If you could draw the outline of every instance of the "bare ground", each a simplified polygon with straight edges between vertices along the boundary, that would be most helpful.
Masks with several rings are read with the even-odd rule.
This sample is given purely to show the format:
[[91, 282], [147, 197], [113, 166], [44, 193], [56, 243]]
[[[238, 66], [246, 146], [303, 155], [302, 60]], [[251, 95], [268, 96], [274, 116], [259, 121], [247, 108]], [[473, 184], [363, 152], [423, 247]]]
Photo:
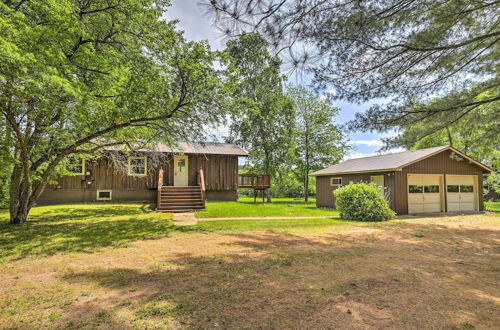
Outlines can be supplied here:
[[335, 226], [314, 230], [190, 233], [176, 233], [166, 238], [138, 241], [119, 248], [109, 248], [93, 253], [76, 253], [24, 258], [0, 264], [0, 328], [213, 328], [404, 329], [497, 329], [500, 322], [500, 229], [497, 218], [485, 214], [442, 218], [416, 219], [378, 224]]

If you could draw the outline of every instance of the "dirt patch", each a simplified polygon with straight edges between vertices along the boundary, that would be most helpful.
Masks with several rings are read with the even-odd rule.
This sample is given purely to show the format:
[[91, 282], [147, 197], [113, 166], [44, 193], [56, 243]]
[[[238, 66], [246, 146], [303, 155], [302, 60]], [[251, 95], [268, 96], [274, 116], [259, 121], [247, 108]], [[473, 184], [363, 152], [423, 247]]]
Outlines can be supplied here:
[[412, 328], [467, 329], [493, 329], [500, 323], [500, 298], [499, 275], [500, 233], [497, 219], [483, 215], [474, 215], [383, 223], [314, 230], [219, 233], [176, 233], [167, 238], [139, 241], [124, 247], [86, 254], [80, 253], [24, 259], [1, 265], [0, 286], [0, 327], [43, 328], [69, 327], [124, 328], [334, 328], [350, 329], [371, 328], [403, 329]]

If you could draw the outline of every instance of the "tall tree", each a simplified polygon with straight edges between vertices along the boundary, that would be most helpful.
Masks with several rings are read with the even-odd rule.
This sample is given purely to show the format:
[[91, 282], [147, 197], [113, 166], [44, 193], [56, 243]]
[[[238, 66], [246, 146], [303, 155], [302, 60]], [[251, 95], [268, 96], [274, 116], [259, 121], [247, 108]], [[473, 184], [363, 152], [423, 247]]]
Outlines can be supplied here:
[[[206, 5], [214, 15], [216, 23], [230, 36], [238, 35], [243, 31], [259, 31], [276, 51], [287, 57], [294, 68], [303, 67], [313, 74], [317, 86], [331, 89], [333, 97], [356, 102], [371, 100], [381, 101], [364, 113], [360, 114], [349, 124], [352, 129], [387, 131], [399, 126], [409, 126], [415, 123], [423, 123], [427, 126], [426, 135], [431, 135], [464, 119], [476, 117], [480, 126], [499, 122], [500, 116], [500, 85], [500, 20], [499, 1], [441, 0], [369, 0], [363, 1], [341, 0], [262, 0], [206, 0]], [[498, 129], [480, 138], [485, 141], [500, 133]]]
[[94, 153], [109, 145], [124, 144], [139, 140], [145, 142], [161, 139], [169, 141], [201, 134], [200, 127], [217, 120], [219, 108], [216, 103], [219, 86], [218, 74], [212, 67], [214, 56], [205, 43], [186, 42], [173, 23], [161, 19], [169, 4], [167, 0], [66, 0], [56, 1], [34, 0], [9, 0], [0, 2], [0, 114], [5, 121], [7, 136], [0, 152], [9, 159], [13, 167], [10, 176], [10, 223], [25, 223], [29, 211], [59, 166], [70, 156]]
[[[267, 42], [257, 34], [244, 34], [239, 38], [228, 42], [227, 47], [221, 55], [225, 66], [229, 84], [232, 88], [231, 92], [235, 100], [228, 105], [233, 111], [230, 124], [230, 133], [228, 140], [236, 143], [249, 150], [249, 159], [254, 169], [272, 175], [274, 180], [279, 179], [280, 174], [288, 167], [293, 156], [292, 149], [293, 144], [294, 110], [293, 105], [283, 92], [283, 79], [280, 72], [281, 60], [269, 54]], [[268, 203], [272, 198], [268, 193]]]
[[296, 144], [296, 171], [300, 180], [303, 184], [304, 188], [304, 198], [306, 202], [309, 196], [309, 173], [339, 162], [345, 155], [348, 149], [349, 149], [342, 131], [335, 124], [335, 117], [338, 115], [339, 109], [332, 106], [328, 100], [302, 86], [290, 87], [287, 92], [288, 96], [293, 100], [296, 110], [296, 132], [295, 136]]

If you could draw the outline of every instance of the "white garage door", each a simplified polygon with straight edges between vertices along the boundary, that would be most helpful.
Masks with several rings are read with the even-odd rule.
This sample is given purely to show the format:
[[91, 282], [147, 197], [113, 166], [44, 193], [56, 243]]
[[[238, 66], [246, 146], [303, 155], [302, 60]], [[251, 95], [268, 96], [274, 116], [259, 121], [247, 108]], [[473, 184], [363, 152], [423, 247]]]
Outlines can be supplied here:
[[475, 186], [476, 176], [468, 176], [446, 175], [447, 195], [447, 201], [448, 211], [472, 211], [476, 210], [476, 193], [475, 191], [476, 185]]
[[441, 188], [441, 175], [426, 175], [410, 174], [408, 177], [408, 213], [412, 214], [415, 213], [425, 213], [440, 212], [442, 211], [441, 196], [442, 189]]

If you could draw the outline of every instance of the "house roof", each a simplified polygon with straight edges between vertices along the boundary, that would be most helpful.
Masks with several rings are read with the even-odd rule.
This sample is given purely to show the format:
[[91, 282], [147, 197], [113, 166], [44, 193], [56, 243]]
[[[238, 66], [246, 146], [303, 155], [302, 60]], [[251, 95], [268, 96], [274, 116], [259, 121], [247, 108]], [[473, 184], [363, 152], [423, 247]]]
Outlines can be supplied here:
[[440, 146], [429, 148], [388, 154], [375, 156], [366, 157], [348, 160], [315, 172], [309, 175], [314, 176], [318, 176], [353, 173], [368, 172], [379, 172], [400, 170], [404, 167], [446, 150], [451, 150], [486, 170], [491, 173], [493, 170], [467, 156], [458, 150], [450, 146]]
[[[163, 144], [159, 143], [153, 148], [141, 148], [136, 151], [149, 152], [181, 153], [188, 154], [204, 154], [225, 155], [244, 156], [248, 156], [247, 152], [234, 144], [226, 143], [222, 143], [206, 142], [202, 143], [184, 142], [178, 142], [176, 146], [170, 146]], [[123, 149], [121, 147], [117, 146], [107, 147], [107, 150], [112, 150], [114, 151]]]

